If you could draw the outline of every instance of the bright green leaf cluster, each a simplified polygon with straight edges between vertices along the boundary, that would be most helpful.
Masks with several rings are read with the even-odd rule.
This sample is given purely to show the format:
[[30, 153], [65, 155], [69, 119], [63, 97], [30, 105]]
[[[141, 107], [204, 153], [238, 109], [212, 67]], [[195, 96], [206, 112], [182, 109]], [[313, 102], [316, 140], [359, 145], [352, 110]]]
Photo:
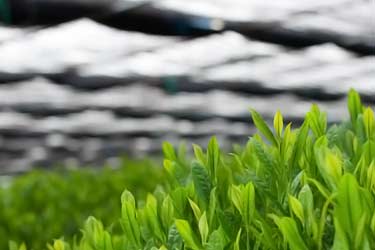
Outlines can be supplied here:
[[[274, 120], [274, 126], [272, 130], [257, 112], [251, 111], [254, 122], [260, 133], [253, 136], [243, 148], [237, 148], [230, 157], [223, 157], [215, 138], [211, 139], [206, 150], [194, 145], [195, 160], [189, 163], [167, 142], [163, 147], [165, 157], [164, 166], [168, 175], [168, 182], [164, 190], [158, 189], [147, 197], [146, 201], [136, 200], [130, 192], [125, 191], [122, 196], [122, 215], [120, 220], [123, 228], [123, 234], [110, 236], [96, 221], [92, 227], [93, 219], [89, 219], [83, 233], [84, 237], [78, 242], [66, 249], [63, 242], [54, 244], [50, 250], [68, 249], [73, 250], [250, 250], [256, 249], [269, 250], [306, 250], [310, 249], [325, 250], [368, 250], [375, 249], [375, 141], [374, 112], [369, 108], [364, 108], [357, 93], [351, 90], [348, 97], [348, 103], [351, 121], [328, 127], [326, 114], [314, 104], [301, 127], [295, 129], [289, 124], [285, 126], [282, 115], [277, 111]], [[91, 245], [86, 243], [90, 236], [95, 239]]]

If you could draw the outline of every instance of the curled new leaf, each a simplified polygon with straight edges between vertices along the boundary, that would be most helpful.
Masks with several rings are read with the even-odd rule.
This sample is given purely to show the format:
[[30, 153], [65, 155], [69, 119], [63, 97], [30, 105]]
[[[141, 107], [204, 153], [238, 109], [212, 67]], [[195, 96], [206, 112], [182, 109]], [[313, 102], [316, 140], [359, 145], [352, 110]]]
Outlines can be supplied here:
[[214, 183], [218, 180], [216, 180], [217, 176], [217, 171], [220, 159], [220, 151], [218, 142], [216, 138], [217, 137], [212, 137], [209, 142], [208, 144], [207, 151], [207, 162], [209, 174]]
[[278, 138], [281, 138], [283, 130], [283, 118], [281, 113], [279, 112], [281, 111], [277, 111], [277, 112], [274, 117], [274, 127], [276, 134]]

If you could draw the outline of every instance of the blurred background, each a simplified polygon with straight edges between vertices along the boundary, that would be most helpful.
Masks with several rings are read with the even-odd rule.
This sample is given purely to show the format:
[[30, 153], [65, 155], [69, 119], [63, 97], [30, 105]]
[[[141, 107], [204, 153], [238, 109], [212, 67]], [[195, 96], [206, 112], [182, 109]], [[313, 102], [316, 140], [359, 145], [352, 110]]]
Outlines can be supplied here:
[[248, 110], [253, 107], [269, 121], [277, 110], [281, 110], [287, 120], [298, 126], [312, 103], [318, 103], [328, 114], [330, 124], [346, 118], [346, 92], [354, 87], [369, 105], [375, 106], [375, 2], [371, 0], [306, 0], [302, 1], [284, 0], [275, 1], [265, 0], [44, 0], [0, 0], [0, 139], [0, 174], [13, 174], [27, 171], [34, 167], [48, 168], [55, 165], [78, 166], [101, 166], [105, 164], [118, 165], [120, 155], [137, 156], [160, 155], [162, 141], [205, 144], [211, 135], [217, 135], [224, 148], [229, 149], [233, 143], [243, 144], [254, 131]]
[[[118, 220], [120, 213], [120, 195], [126, 187], [141, 201], [148, 192], [163, 192], [166, 176], [161, 167], [162, 141], [170, 141], [174, 146], [185, 140], [188, 150], [193, 142], [205, 146], [212, 135], [216, 135], [224, 152], [230, 152], [233, 144], [244, 144], [255, 130], [250, 117], [249, 108], [255, 109], [270, 123], [276, 110], [282, 111], [285, 122], [292, 122], [294, 128], [299, 127], [312, 103], [318, 104], [328, 115], [328, 122], [332, 124], [348, 118], [346, 104], [346, 94], [351, 87], [358, 91], [366, 105], [375, 106], [375, 0], [111, 0], [0, 0], [0, 249], [7, 249], [9, 240], [26, 243], [29, 249], [45, 249], [46, 243], [65, 235], [64, 239], [71, 240], [79, 231], [89, 214], [101, 220], [111, 233], [121, 232]], [[178, 158], [184, 159], [184, 147], [179, 147]]]

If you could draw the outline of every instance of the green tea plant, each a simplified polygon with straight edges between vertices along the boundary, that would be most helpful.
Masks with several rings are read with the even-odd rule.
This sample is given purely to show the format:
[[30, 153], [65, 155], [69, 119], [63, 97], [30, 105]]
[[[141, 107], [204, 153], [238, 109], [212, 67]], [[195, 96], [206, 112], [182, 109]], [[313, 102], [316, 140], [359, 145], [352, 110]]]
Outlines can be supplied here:
[[92, 215], [102, 220], [104, 224], [116, 226], [115, 222], [121, 213], [119, 197], [125, 188], [131, 190], [140, 199], [146, 197], [147, 192], [152, 192], [155, 188], [164, 178], [163, 169], [150, 160], [136, 160], [124, 159], [118, 169], [112, 169], [108, 167], [101, 169], [85, 169], [48, 171], [44, 170], [36, 170], [26, 174], [12, 178], [9, 185], [0, 189], [0, 249], [7, 249], [9, 240], [24, 242], [32, 249], [41, 249], [47, 241], [64, 235], [67, 240], [79, 232], [88, 216]]
[[[306, 249], [328, 250], [368, 250], [375, 249], [375, 129], [374, 112], [369, 108], [364, 108], [357, 93], [351, 90], [348, 97], [350, 121], [328, 127], [326, 114], [313, 105], [301, 127], [293, 129], [291, 124], [284, 124], [282, 115], [277, 111], [272, 130], [255, 110], [251, 110], [251, 115], [259, 133], [252, 136], [244, 147], [235, 147], [230, 157], [223, 157], [215, 137], [210, 140], [206, 151], [194, 144], [195, 160], [189, 162], [184, 158], [168, 143], [164, 143], [163, 149], [165, 156], [164, 167], [169, 177], [164, 189], [158, 188], [144, 200], [137, 200], [130, 191], [126, 190], [122, 193], [120, 222], [123, 232], [118, 234], [103, 226], [102, 222], [92, 217], [87, 220], [82, 231], [82, 237], [69, 244], [61, 239], [47, 246], [49, 250], [249, 250], [257, 249], [268, 250], [302, 250]], [[16, 250], [24, 248], [11, 242], [10, 249]]]

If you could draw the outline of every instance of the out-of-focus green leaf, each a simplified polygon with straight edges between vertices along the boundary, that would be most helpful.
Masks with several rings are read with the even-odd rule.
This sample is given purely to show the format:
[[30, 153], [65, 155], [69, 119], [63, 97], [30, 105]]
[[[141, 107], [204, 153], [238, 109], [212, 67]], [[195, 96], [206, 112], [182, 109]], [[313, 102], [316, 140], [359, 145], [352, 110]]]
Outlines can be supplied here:
[[193, 144], [193, 149], [195, 157], [201, 165], [206, 166], [207, 164], [207, 158], [203, 152], [202, 148], [199, 145]]
[[202, 243], [205, 244], [207, 242], [209, 233], [209, 227], [207, 219], [206, 213], [205, 211], [201, 217], [200, 217], [198, 225], [200, 234], [201, 236]]
[[226, 246], [228, 243], [227, 237], [225, 234], [225, 233], [221, 227], [214, 231], [213, 232], [209, 237], [209, 239], [206, 245], [206, 250], [224, 250]]
[[237, 234], [236, 239], [234, 245], [234, 250], [241, 250], [240, 245], [240, 241], [241, 237], [242, 229], [240, 229]]
[[368, 212], [367, 205], [364, 199], [363, 192], [360, 188], [354, 176], [350, 174], [345, 174], [342, 179], [339, 185], [337, 195], [337, 205], [334, 211], [334, 218], [336, 233], [334, 244], [334, 250], [341, 248], [344, 249], [366, 249], [365, 246], [368, 242], [367, 233], [365, 233], [366, 224], [370, 223], [371, 216]]
[[296, 198], [290, 195], [289, 196], [289, 205], [294, 214], [295, 214], [302, 224], [303, 223], [304, 223], [305, 218], [304, 213], [303, 207], [300, 201]]
[[176, 153], [172, 144], [168, 142], [163, 142], [163, 143], [162, 147], [165, 159], [173, 161], [176, 161], [177, 159]]
[[375, 127], [374, 114], [373, 110], [369, 107], [365, 109], [363, 115], [364, 124], [366, 135], [368, 139], [374, 139], [375, 137]]
[[288, 217], [284, 217], [280, 218], [276, 216], [272, 216], [272, 218], [282, 233], [285, 240], [288, 244], [291, 250], [308, 250], [308, 249], [303, 240], [298, 230], [296, 223], [293, 219]]
[[208, 144], [207, 151], [207, 156], [208, 174], [209, 174], [211, 178], [213, 183], [217, 182], [216, 181], [217, 175], [217, 171], [220, 159], [220, 151], [218, 142], [216, 138], [217, 137], [212, 137], [209, 142]]

